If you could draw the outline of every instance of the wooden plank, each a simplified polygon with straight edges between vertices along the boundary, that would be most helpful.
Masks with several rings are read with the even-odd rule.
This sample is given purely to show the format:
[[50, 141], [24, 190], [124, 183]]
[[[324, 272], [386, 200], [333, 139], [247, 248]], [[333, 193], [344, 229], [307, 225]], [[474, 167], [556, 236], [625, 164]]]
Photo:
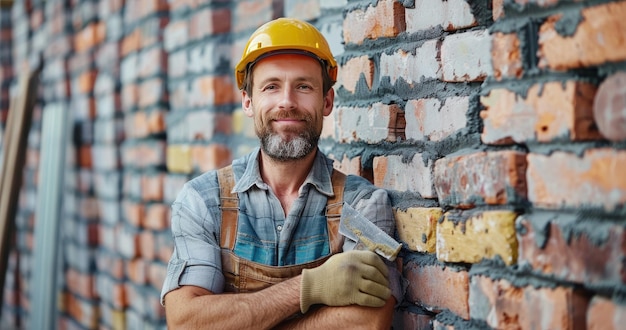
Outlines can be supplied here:
[[18, 95], [11, 101], [4, 141], [5, 145], [0, 183], [0, 271], [0, 302], [3, 302], [4, 285], [9, 253], [12, 246], [12, 241], [15, 224], [15, 219], [20, 190], [23, 178], [23, 170], [25, 163], [27, 139], [31, 123], [33, 109], [37, 95], [37, 86], [40, 69], [36, 69], [19, 77]]

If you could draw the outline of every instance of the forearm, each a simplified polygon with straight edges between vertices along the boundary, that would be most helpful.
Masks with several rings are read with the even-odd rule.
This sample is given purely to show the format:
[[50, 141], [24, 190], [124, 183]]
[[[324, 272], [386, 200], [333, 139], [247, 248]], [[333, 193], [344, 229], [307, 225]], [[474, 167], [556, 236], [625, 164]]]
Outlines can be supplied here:
[[208, 291], [197, 287], [182, 287], [167, 294], [165, 298], [166, 316], [169, 329], [201, 329], [205, 328], [220, 329], [268, 329], [274, 327], [292, 315], [300, 311], [299, 299], [300, 275], [257, 292], [236, 294], [212, 294]]
[[393, 296], [389, 298], [384, 306], [379, 308], [354, 305], [338, 307], [324, 306], [310, 312], [299, 318], [287, 321], [280, 324], [274, 329], [311, 329], [334, 328], [371, 329], [390, 329], [393, 317], [394, 308], [396, 301]]

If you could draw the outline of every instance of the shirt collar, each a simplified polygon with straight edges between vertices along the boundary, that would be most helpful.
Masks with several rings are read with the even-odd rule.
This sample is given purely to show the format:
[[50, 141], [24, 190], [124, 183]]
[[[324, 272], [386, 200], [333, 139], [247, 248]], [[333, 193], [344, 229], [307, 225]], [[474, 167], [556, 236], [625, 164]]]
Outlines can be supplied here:
[[[328, 196], [333, 196], [333, 191], [331, 177], [333, 166], [333, 161], [327, 157], [318, 148], [312, 168], [304, 182], [301, 188], [309, 184], [316, 188], [321, 193]], [[249, 190], [253, 185], [257, 185], [260, 189], [267, 189], [267, 185], [263, 181], [260, 174], [259, 160], [260, 148], [258, 147], [240, 160], [246, 168], [240, 178], [236, 178], [236, 183], [232, 190], [235, 192], [243, 192]]]

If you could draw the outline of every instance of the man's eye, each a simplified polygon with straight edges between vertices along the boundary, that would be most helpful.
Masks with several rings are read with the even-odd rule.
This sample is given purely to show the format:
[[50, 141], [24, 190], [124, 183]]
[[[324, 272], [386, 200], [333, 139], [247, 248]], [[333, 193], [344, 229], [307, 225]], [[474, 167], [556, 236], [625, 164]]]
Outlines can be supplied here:
[[302, 89], [310, 89], [312, 88], [308, 85], [301, 85], [297, 88]]
[[264, 87], [263, 90], [273, 90], [277, 88], [277, 86], [275, 85], [268, 85]]

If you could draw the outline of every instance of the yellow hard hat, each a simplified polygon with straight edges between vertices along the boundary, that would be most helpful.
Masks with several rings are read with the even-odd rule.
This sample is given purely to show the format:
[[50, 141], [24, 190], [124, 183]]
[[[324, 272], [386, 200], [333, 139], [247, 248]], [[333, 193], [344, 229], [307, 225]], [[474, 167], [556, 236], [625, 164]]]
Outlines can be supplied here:
[[260, 57], [271, 52], [284, 53], [301, 53], [314, 56], [326, 62], [326, 66], [330, 77], [333, 81], [336, 80], [337, 72], [337, 63], [324, 36], [310, 23], [298, 19], [290, 18], [279, 18], [264, 24], [260, 27], [252, 34], [245, 47], [241, 59], [235, 68], [235, 73], [238, 87], [241, 89], [244, 81], [248, 64], [255, 62]]

